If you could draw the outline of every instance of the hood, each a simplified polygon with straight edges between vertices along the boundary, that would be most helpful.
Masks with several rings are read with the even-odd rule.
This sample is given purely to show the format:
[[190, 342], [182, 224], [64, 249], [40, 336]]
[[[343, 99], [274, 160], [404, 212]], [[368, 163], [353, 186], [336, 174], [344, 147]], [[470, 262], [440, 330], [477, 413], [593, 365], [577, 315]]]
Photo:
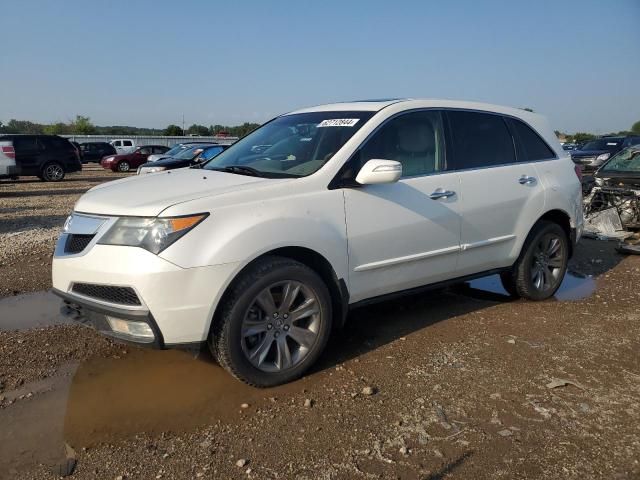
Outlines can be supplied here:
[[271, 179], [196, 169], [182, 169], [130, 177], [105, 183], [92, 188], [79, 199], [74, 208], [78, 212], [118, 216], [156, 216], [169, 207], [176, 204], [205, 197], [214, 197], [227, 193], [247, 189], [254, 189], [261, 184], [271, 185], [275, 182], [286, 182], [292, 179]]
[[186, 166], [195, 163], [193, 159], [177, 159], [173, 157], [166, 157], [143, 165], [146, 166], [152, 166], [157, 167], [161, 166], [168, 167], [176, 167], [182, 165]]
[[573, 157], [578, 157], [576, 158], [584, 157], [588, 157], [597, 156], [606, 153], [611, 153], [612, 156], [613, 154], [611, 151], [607, 150], [571, 150], [569, 152], [572, 158]]

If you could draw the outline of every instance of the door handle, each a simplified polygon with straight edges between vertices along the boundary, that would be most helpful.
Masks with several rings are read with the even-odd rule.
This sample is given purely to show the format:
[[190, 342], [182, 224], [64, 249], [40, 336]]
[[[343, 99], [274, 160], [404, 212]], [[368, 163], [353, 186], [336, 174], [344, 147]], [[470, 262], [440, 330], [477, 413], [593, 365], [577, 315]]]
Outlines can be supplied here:
[[437, 188], [433, 193], [429, 195], [430, 198], [434, 200], [445, 198], [445, 199], [450, 197], [455, 196], [456, 192], [449, 190], [445, 190], [441, 188]]
[[537, 178], [525, 175], [523, 175], [519, 178], [518, 182], [522, 185], [530, 185], [535, 183]]

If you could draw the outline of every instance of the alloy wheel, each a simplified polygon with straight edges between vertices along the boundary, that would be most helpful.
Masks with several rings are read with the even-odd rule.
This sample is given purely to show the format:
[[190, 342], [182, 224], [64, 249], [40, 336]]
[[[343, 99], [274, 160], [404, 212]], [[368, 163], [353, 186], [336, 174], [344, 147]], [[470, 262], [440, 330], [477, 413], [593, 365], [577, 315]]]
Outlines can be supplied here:
[[318, 296], [310, 287], [300, 282], [291, 280], [272, 284], [260, 292], [253, 300], [244, 317], [241, 328], [241, 339], [243, 353], [253, 366], [264, 372], [280, 372], [294, 367], [302, 362], [318, 339], [322, 318]]
[[534, 250], [531, 268], [531, 278], [533, 286], [537, 291], [542, 292], [554, 289], [557, 287], [562, 278], [566, 252], [562, 241], [556, 233], [547, 233], [541, 237]]
[[128, 172], [130, 169], [130, 165], [128, 162], [124, 161], [118, 164], [118, 170], [121, 172]]
[[64, 176], [64, 169], [58, 164], [54, 163], [46, 166], [43, 173], [44, 178], [49, 181], [57, 181], [61, 180]]

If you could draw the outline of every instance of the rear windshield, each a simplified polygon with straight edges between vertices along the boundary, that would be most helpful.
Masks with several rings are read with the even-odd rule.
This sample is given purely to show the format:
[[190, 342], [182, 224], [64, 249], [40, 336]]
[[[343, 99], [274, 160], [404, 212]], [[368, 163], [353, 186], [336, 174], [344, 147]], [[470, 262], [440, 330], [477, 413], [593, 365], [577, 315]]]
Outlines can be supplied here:
[[632, 147], [623, 150], [614, 156], [601, 168], [600, 172], [629, 172], [640, 173], [640, 150], [636, 147]]
[[618, 149], [622, 143], [622, 140], [618, 139], [599, 139], [588, 142], [579, 149], [586, 151], [593, 150], [599, 150], [612, 151]]

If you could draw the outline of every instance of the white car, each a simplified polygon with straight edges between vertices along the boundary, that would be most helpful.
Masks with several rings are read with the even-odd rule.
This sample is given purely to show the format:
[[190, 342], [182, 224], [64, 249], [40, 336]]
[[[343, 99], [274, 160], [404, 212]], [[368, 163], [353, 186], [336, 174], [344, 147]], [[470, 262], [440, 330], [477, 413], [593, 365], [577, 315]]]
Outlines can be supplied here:
[[276, 117], [200, 168], [188, 168], [123, 179], [96, 186], [79, 199], [57, 244], [53, 262], [53, 290], [65, 300], [62, 311], [110, 336], [162, 348], [207, 342], [220, 364], [237, 378], [257, 387], [271, 386], [296, 379], [316, 361], [334, 328], [342, 325], [350, 308], [405, 292], [500, 272], [504, 287], [512, 294], [537, 301], [551, 297], [559, 286], [583, 225], [579, 173], [543, 117], [523, 110], [468, 102], [411, 99], [341, 103], [304, 109]]
[[113, 139], [110, 143], [116, 150], [118, 154], [124, 154], [131, 153], [136, 149], [136, 144], [134, 140], [130, 139]]

